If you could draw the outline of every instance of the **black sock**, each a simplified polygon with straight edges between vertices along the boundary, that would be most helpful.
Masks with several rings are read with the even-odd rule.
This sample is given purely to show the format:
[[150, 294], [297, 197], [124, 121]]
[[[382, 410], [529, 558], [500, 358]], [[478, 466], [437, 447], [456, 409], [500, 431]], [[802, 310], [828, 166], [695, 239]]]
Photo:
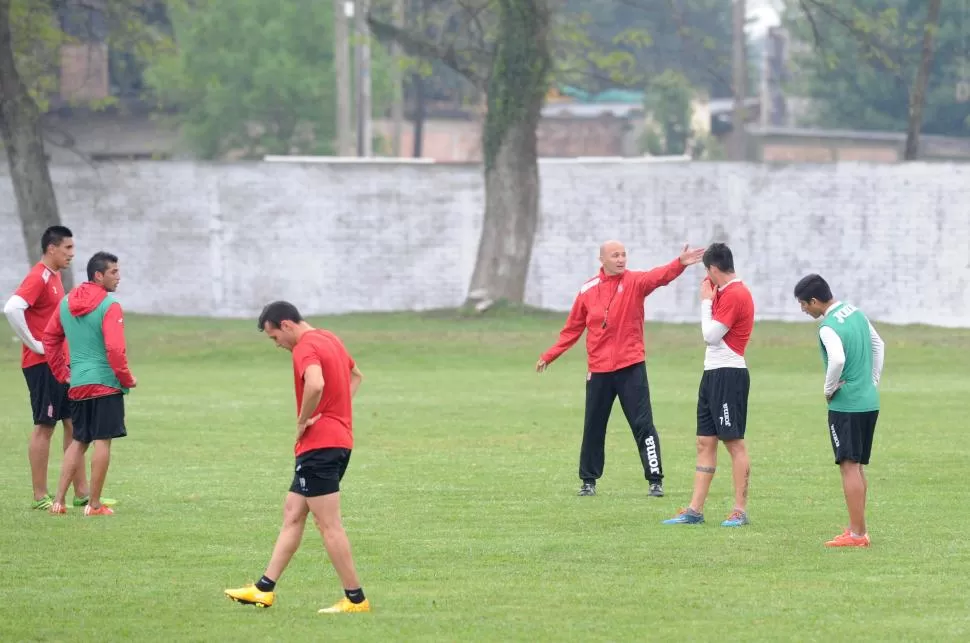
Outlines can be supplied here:
[[353, 590], [345, 589], [345, 595], [352, 603], [357, 604], [361, 603], [365, 600], [365, 596], [362, 588], [358, 588]]
[[271, 592], [275, 589], [276, 582], [270, 579], [264, 575], [255, 583], [256, 588], [260, 591], [265, 592]]

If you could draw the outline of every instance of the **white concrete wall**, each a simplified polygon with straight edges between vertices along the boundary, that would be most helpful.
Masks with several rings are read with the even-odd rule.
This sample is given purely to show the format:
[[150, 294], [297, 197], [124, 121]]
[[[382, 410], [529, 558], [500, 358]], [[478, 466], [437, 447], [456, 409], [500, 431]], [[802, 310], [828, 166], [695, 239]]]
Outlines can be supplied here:
[[[65, 224], [73, 228], [79, 251], [74, 274], [81, 280], [87, 256], [102, 248], [121, 255], [124, 279], [118, 294], [129, 311], [180, 315], [253, 316], [271, 298], [288, 298], [308, 313], [409, 310], [456, 306], [462, 302], [473, 269], [483, 208], [481, 169], [470, 166], [141, 163], [54, 167], [53, 174]], [[935, 164], [879, 165], [851, 164], [779, 167], [723, 164], [552, 164], [542, 165], [542, 212], [527, 289], [528, 304], [566, 311], [582, 282], [597, 271], [597, 246], [605, 237], [626, 241], [632, 269], [645, 269], [672, 259], [686, 240], [694, 246], [725, 239], [735, 252], [738, 271], [753, 290], [760, 319], [803, 320], [791, 294], [794, 283], [807, 272], [818, 271], [830, 281], [838, 296], [853, 301], [877, 321], [970, 327], [970, 166]], [[0, 293], [11, 293], [28, 267], [8, 176], [0, 174]], [[655, 320], [694, 321], [698, 316], [697, 288], [702, 268], [694, 267], [675, 283], [647, 298], [647, 317]]]

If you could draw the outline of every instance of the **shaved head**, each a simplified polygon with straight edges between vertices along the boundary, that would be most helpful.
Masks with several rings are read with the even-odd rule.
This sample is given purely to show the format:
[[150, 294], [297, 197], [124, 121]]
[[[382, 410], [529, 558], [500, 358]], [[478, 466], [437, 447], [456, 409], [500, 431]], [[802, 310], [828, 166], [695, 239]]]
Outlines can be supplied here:
[[625, 270], [627, 257], [625, 247], [621, 242], [614, 240], [608, 240], [601, 245], [599, 257], [604, 271], [609, 275], [614, 275], [621, 274]]
[[607, 240], [601, 244], [599, 252], [600, 259], [606, 256], [613, 251], [617, 249], [621, 250], [625, 250], [624, 246], [621, 242], [614, 240]]

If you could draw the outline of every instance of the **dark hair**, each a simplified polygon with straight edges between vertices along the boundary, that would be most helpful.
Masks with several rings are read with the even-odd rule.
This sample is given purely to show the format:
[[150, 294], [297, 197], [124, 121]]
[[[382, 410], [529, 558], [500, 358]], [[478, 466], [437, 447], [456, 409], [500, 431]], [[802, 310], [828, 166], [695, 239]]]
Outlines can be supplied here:
[[820, 275], [812, 273], [802, 278], [796, 285], [794, 289], [794, 295], [798, 301], [809, 302], [812, 298], [821, 303], [828, 302], [833, 299], [833, 294], [827, 282]]
[[705, 268], [710, 268], [712, 265], [721, 271], [727, 273], [733, 273], [735, 269], [734, 266], [733, 255], [729, 247], [723, 243], [712, 243], [705, 251], [702, 258]]
[[292, 303], [280, 300], [272, 302], [266, 305], [263, 309], [258, 319], [258, 329], [262, 332], [265, 328], [266, 323], [270, 323], [273, 328], [280, 328], [283, 321], [290, 321], [294, 323], [299, 323], [304, 321], [299, 311]]
[[89, 281], [94, 281], [96, 272], [104, 274], [107, 271], [109, 264], [116, 264], [118, 261], [118, 257], [108, 252], [99, 251], [90, 258], [87, 264], [87, 277]]
[[42, 235], [41, 240], [41, 245], [42, 253], [46, 253], [48, 246], [53, 245], [56, 247], [60, 246], [64, 239], [73, 237], [71, 230], [64, 226], [58, 225], [47, 227]]

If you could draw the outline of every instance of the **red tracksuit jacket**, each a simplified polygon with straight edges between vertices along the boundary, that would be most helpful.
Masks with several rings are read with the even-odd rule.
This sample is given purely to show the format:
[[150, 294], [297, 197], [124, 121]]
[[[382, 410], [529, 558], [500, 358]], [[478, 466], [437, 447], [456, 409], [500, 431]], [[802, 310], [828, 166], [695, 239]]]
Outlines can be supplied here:
[[549, 364], [575, 344], [585, 329], [589, 371], [595, 373], [612, 372], [645, 360], [644, 335], [644, 298], [657, 288], [667, 285], [683, 273], [686, 267], [677, 258], [668, 264], [648, 271], [625, 270], [622, 274], [609, 276], [601, 268], [598, 275], [585, 283], [576, 298], [556, 344], [540, 357]]

